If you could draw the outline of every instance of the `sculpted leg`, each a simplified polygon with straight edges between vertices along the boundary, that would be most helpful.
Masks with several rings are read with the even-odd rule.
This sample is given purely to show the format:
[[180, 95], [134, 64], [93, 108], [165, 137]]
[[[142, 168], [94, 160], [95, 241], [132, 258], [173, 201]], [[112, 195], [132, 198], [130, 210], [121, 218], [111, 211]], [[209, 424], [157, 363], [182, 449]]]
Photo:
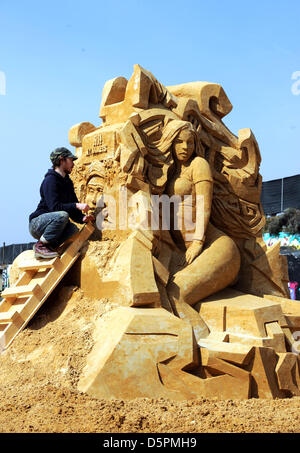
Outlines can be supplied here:
[[169, 284], [167, 289], [171, 300], [175, 300], [193, 305], [202, 299], [225, 288], [235, 280], [240, 268], [240, 254], [238, 249], [233, 240], [210, 224], [208, 225], [206, 240], [205, 246], [201, 254], [189, 265], [175, 273], [172, 280]]

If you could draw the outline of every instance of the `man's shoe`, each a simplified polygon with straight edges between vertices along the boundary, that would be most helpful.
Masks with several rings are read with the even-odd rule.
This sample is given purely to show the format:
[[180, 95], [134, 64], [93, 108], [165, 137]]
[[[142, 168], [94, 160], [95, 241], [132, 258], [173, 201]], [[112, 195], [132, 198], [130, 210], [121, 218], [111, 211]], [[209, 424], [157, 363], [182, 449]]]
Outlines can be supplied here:
[[51, 251], [45, 244], [40, 241], [38, 241], [34, 246], [33, 248], [35, 253], [35, 258], [37, 258], [50, 259], [58, 256], [58, 253], [55, 251]]
[[57, 249], [58, 247], [50, 245], [51, 244], [47, 244], [47, 248], [52, 252], [57, 252]]

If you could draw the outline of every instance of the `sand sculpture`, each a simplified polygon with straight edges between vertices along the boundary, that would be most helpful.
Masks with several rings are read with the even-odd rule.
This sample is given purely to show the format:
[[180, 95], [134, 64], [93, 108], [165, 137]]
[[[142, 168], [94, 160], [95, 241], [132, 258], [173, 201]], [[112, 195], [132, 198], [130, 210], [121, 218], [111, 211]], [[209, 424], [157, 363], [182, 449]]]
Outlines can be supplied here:
[[79, 381], [78, 389], [98, 398], [150, 398], [191, 399], [203, 396], [223, 399], [259, 397], [270, 398], [300, 395], [300, 365], [297, 347], [297, 332], [300, 328], [300, 308], [296, 302], [289, 300], [287, 264], [284, 257], [280, 256], [278, 244], [267, 250], [262, 238], [262, 230], [265, 220], [260, 198], [262, 179], [259, 173], [261, 158], [258, 145], [251, 129], [241, 129], [236, 137], [221, 121], [233, 108], [221, 85], [205, 82], [196, 82], [166, 87], [140, 65], [135, 65], [132, 78], [118, 77], [105, 83], [100, 110], [101, 127], [84, 121], [69, 130], [69, 141], [75, 148], [78, 159], [72, 176], [79, 199], [87, 199], [97, 216], [96, 229], [92, 239], [115, 244], [115, 251], [102, 267], [89, 254], [83, 255], [80, 263], [79, 284], [86, 295], [113, 302], [114, 308], [103, 318], [96, 320], [93, 346]]

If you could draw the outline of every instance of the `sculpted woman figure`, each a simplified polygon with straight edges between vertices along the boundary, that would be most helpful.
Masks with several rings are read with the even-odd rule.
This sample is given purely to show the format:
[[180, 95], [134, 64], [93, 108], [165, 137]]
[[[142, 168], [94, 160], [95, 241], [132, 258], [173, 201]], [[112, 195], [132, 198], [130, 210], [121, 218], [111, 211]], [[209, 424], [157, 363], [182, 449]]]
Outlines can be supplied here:
[[[202, 299], [228, 286], [236, 279], [240, 266], [240, 255], [237, 247], [232, 239], [210, 223], [210, 219], [213, 190], [213, 177], [208, 163], [203, 156], [204, 152], [195, 130], [190, 122], [173, 120], [166, 125], [157, 148], [162, 150], [163, 160], [169, 162], [170, 167], [168, 173], [165, 191], [170, 197], [179, 196], [182, 201], [171, 210], [171, 229], [170, 233], [178, 249], [174, 252], [171, 267], [172, 278], [168, 285], [167, 290], [171, 301], [182, 302], [193, 305]], [[193, 231], [187, 231], [186, 218], [192, 216], [192, 223], [196, 226]], [[183, 222], [177, 224], [178, 215], [183, 217]]]

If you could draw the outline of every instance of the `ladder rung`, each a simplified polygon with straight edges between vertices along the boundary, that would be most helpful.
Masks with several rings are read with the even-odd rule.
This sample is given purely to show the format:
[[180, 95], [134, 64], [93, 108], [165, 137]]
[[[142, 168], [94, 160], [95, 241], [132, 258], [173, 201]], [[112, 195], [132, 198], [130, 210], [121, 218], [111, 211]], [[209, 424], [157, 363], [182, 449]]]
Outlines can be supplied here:
[[18, 320], [22, 320], [22, 319], [19, 313], [15, 311], [16, 312], [7, 311], [9, 312], [6, 312], [0, 313], [0, 324], [4, 324], [14, 322]]
[[18, 296], [24, 296], [34, 294], [41, 290], [40, 286], [37, 284], [33, 287], [28, 285], [24, 286], [17, 286], [8, 288], [3, 291], [1, 295], [4, 298], [10, 298]]
[[59, 260], [59, 257], [55, 257], [50, 260], [41, 260], [35, 259], [24, 261], [22, 264], [18, 265], [19, 269], [24, 270], [29, 270], [48, 269], [53, 268]]

